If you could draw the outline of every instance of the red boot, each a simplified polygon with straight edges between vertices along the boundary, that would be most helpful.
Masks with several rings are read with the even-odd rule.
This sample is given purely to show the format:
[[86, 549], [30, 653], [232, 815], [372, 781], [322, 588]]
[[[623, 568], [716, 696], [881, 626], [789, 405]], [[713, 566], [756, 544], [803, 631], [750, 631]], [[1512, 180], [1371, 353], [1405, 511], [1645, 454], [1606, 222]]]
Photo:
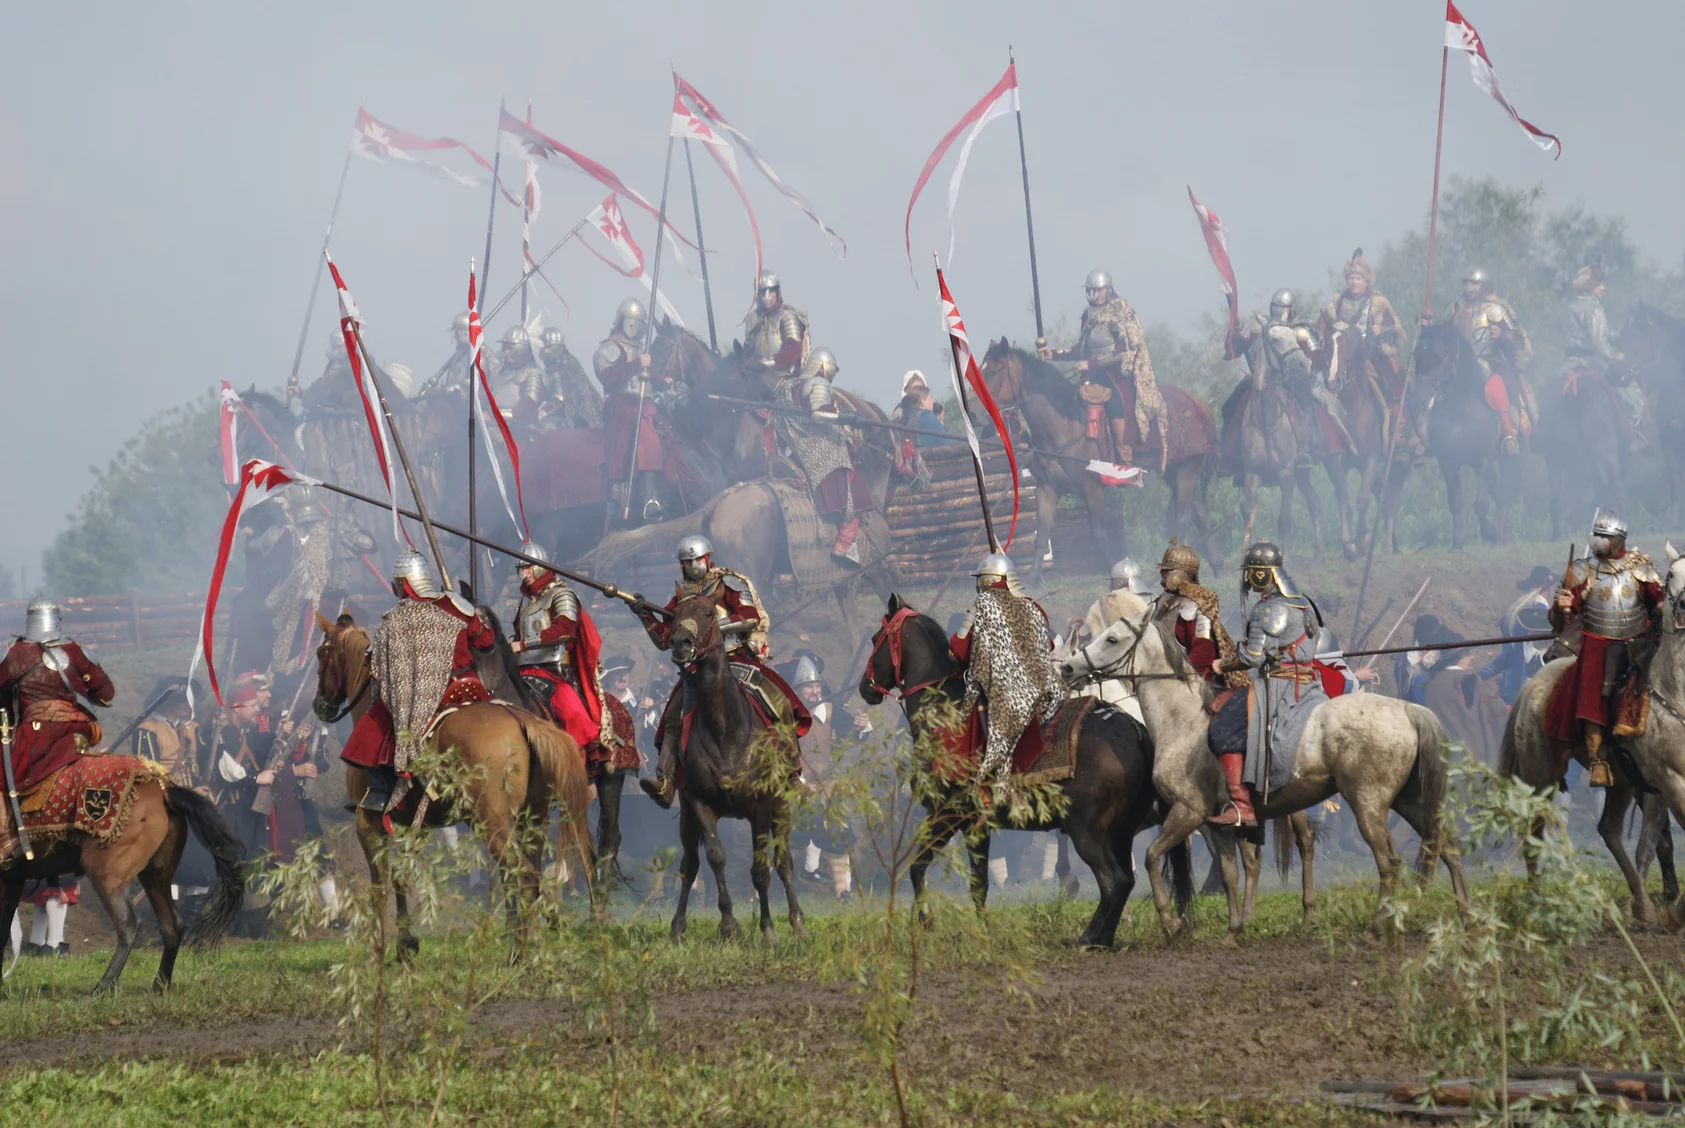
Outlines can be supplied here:
[[1256, 815], [1252, 806], [1250, 788], [1242, 781], [1244, 753], [1232, 753], [1218, 756], [1229, 792], [1230, 801], [1218, 815], [1208, 820], [1214, 824], [1228, 826], [1253, 827], [1258, 826]]
[[831, 549], [831, 554], [834, 558], [856, 565], [862, 563], [857, 541], [861, 528], [861, 518], [855, 517], [841, 526]]

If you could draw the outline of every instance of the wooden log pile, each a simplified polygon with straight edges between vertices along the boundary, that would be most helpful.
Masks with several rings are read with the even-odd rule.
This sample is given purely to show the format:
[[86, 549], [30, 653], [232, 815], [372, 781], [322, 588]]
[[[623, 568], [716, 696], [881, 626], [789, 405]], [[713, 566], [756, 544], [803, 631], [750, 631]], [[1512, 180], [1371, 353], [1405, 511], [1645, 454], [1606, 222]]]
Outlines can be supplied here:
[[[111, 653], [160, 648], [179, 647], [185, 656], [199, 630], [205, 597], [203, 593], [152, 595], [133, 591], [126, 595], [77, 597], [55, 600], [62, 609], [63, 633], [92, 651]], [[28, 601], [0, 601], [0, 634], [21, 635], [25, 627]], [[220, 637], [226, 637], [228, 611], [219, 608], [216, 625]]]
[[[903, 490], [897, 493], [885, 512], [894, 549], [889, 554], [901, 574], [908, 580], [941, 582], [963, 562], [972, 563], [987, 551], [987, 540], [977, 499], [975, 475], [969, 448], [961, 441], [952, 445], [920, 451], [931, 478], [929, 488], [919, 491]], [[986, 448], [984, 459], [985, 483], [998, 536], [1005, 539], [1012, 512], [1011, 474], [1003, 450]], [[1016, 531], [1009, 553], [1021, 568], [1030, 564], [1036, 536], [1036, 488], [1032, 479], [1023, 478], [1020, 485], [1020, 509]]]

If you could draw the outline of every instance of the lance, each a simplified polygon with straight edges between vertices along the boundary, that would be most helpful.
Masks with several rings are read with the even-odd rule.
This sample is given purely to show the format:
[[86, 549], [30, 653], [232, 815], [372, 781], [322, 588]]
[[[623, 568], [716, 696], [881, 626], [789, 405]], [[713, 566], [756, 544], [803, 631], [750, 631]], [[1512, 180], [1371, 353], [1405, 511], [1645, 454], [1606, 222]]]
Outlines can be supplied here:
[[[1002, 551], [994, 526], [985, 483], [985, 476], [980, 454], [973, 448], [972, 459], [984, 527], [991, 555]], [[950, 347], [951, 362], [954, 367], [955, 384], [960, 398], [960, 407], [969, 427], [970, 413], [969, 398], [965, 392], [966, 374], [961, 367], [958, 344], [952, 331], [945, 327]], [[935, 264], [940, 288], [941, 282], [940, 259], [933, 251], [933, 260]], [[1001, 436], [1003, 443], [1007, 441], [1005, 436]]]
[[[468, 487], [468, 524], [470, 532], [477, 531], [477, 459], [476, 455], [477, 429], [474, 409], [476, 401], [475, 373], [471, 362], [467, 381]], [[481, 263], [478, 298], [482, 306], [489, 269], [496, 205], [500, 185], [499, 178], [501, 158], [501, 130], [500, 126], [495, 149], [484, 253]], [[469, 583], [471, 591], [478, 592], [478, 558], [471, 549], [469, 555]], [[523, 326], [525, 322], [526, 292], [524, 279], [521, 285]], [[481, 314], [481, 348], [483, 354], [485, 317]], [[500, 123], [505, 105], [500, 100]], [[443, 576], [444, 566], [441, 555], [440, 568]], [[418, 493], [416, 499], [419, 508], [421, 501]], [[529, 102], [528, 120], [531, 115]], [[449, 587], [448, 578], [444, 586]]]
[[[1403, 609], [1393, 625], [1383, 637], [1380, 646], [1384, 649], [1403, 624], [1405, 620], [1421, 598], [1432, 578], [1432, 576], [1425, 578], [1417, 591]], [[1366, 664], [1366, 668], [1372, 669], [1375, 663], [1371, 662]]]
[[[659, 302], [659, 276], [661, 269], [663, 244], [667, 221], [667, 207], [674, 138], [670, 129], [664, 167], [663, 185], [658, 217], [658, 227], [651, 278], [650, 307], [648, 314], [642, 353], [647, 356], [652, 345]], [[632, 439], [625, 491], [622, 521], [629, 520], [633, 488], [637, 472], [637, 456], [642, 427], [642, 414], [648, 388], [648, 369], [640, 373], [637, 410], [632, 423]]]
[[707, 257], [702, 227], [699, 201], [689, 140], [684, 141], [684, 149], [697, 234], [697, 247], [700, 259], [709, 334], [710, 348], [717, 353], [718, 349]]
[[1414, 652], [1439, 651], [1531, 642], [1549, 642], [1555, 640], [1555, 636], [1547, 634], [1531, 634], [1529, 635], [1505, 636], [1464, 641], [1378, 648], [1345, 652], [1340, 656], [1345, 658], [1387, 655]]
[[14, 771], [13, 752], [15, 727], [12, 723], [10, 705], [0, 705], [0, 761], [4, 770], [4, 784], [13, 821], [25, 861], [33, 861], [35, 857], [30, 839], [24, 823]]
[[[1025, 206], [1033, 305], [1037, 336], [1036, 343], [1038, 349], [1046, 346], [1039, 289], [1039, 282], [1030, 198], [1030, 192], [1021, 108], [1021, 102], [1015, 96], [1015, 112]], [[1009, 45], [1009, 65], [1015, 66], [1015, 56], [1013, 50]]]
[[[297, 378], [312, 316], [314, 304], [317, 299], [324, 263], [318, 260], [304, 319], [289, 377], [289, 385]], [[351, 150], [347, 149], [322, 246], [325, 253], [328, 248], [350, 165]]]
[[[522, 563], [534, 565], [555, 573], [572, 582], [625, 602], [635, 610], [668, 616], [666, 609], [650, 603], [640, 594], [626, 592], [614, 584], [601, 582], [489, 539], [474, 535], [443, 522], [433, 522], [433, 527], [487, 549], [504, 554]], [[327, 490], [382, 509], [391, 509], [388, 502], [346, 487], [301, 476], [297, 479], [300, 483]], [[426, 521], [420, 513], [399, 507], [398, 513], [415, 520]]]

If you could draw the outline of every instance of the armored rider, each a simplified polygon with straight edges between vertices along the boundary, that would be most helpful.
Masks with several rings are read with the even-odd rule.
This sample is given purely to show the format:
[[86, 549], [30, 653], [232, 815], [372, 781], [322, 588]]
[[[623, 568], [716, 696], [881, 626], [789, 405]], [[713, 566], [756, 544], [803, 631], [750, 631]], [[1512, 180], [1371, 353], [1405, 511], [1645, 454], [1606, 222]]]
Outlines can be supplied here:
[[657, 486], [664, 467], [664, 452], [656, 424], [658, 412], [657, 396], [667, 388], [669, 380], [650, 370], [650, 358], [643, 348], [647, 327], [645, 306], [638, 298], [627, 298], [618, 307], [611, 335], [600, 344], [593, 358], [594, 371], [604, 390], [605, 464], [612, 499], [624, 507], [630, 487], [633, 509], [645, 520], [659, 520], [662, 515]]
[[[1061, 657], [1075, 658], [1080, 649], [1090, 644], [1133, 608], [1133, 599], [1150, 600], [1153, 594], [1140, 564], [1126, 556], [1115, 563], [1110, 572], [1108, 590], [1091, 604], [1085, 616], [1070, 620], [1068, 639], [1054, 650]], [[1121, 678], [1105, 677], [1073, 689], [1072, 694], [1093, 696], [1138, 720], [1142, 720], [1139, 705], [1128, 683]]]
[[744, 343], [751, 362], [761, 370], [770, 388], [779, 379], [797, 374], [808, 361], [812, 350], [806, 313], [784, 303], [779, 277], [771, 271], [763, 271], [757, 279], [754, 303], [746, 319]]
[[1538, 417], [1537, 404], [1525, 374], [1532, 358], [1531, 340], [1509, 303], [1491, 291], [1489, 272], [1476, 266], [1464, 273], [1460, 300], [1450, 309], [1448, 320], [1471, 346], [1486, 378], [1484, 389], [1485, 402], [1498, 415], [1502, 431], [1501, 448], [1504, 454], [1519, 454], [1519, 434], [1530, 432]]
[[[775, 724], [793, 724], [797, 738], [806, 735], [812, 718], [796, 693], [766, 661], [769, 620], [756, 595], [752, 582], [741, 574], [713, 563], [711, 544], [705, 536], [691, 535], [680, 540], [677, 553], [681, 577], [662, 617], [644, 609], [638, 612], [651, 642], [663, 652], [671, 648], [671, 619], [680, 601], [700, 594], [712, 599], [727, 655], [741, 684], [752, 693]], [[682, 679], [670, 693], [657, 729], [658, 759], [655, 778], [639, 778], [639, 786], [664, 809], [672, 804], [678, 760], [684, 689]]]
[[[437, 391], [452, 391], [465, 389], [472, 379], [472, 348], [469, 340], [470, 316], [468, 312], [462, 312], [453, 319], [450, 330], [453, 342], [453, 353], [440, 370], [422, 385], [417, 395], [427, 395]], [[487, 373], [488, 381], [495, 377], [497, 371], [496, 358], [487, 350], [483, 350], [481, 359]], [[339, 352], [343, 360], [343, 346]]]
[[838, 422], [839, 410], [833, 383], [839, 367], [829, 348], [815, 349], [799, 374], [779, 380], [773, 391], [774, 405], [785, 410], [773, 413], [775, 428], [803, 473], [818, 516], [835, 521], [839, 529], [830, 550], [834, 558], [857, 566], [862, 562], [858, 542], [863, 515], [877, 508], [865, 481], [855, 468], [848, 430]]
[[[511, 643], [522, 675], [548, 704], [556, 722], [583, 750], [602, 736], [602, 691], [597, 678], [600, 637], [571, 587], [555, 572], [524, 561], [518, 567], [521, 597], [516, 614], [516, 633]], [[527, 555], [547, 562], [550, 556], [536, 543], [524, 542], [520, 550]]]
[[1158, 566], [1161, 590], [1155, 601], [1155, 618], [1169, 623], [1174, 636], [1196, 671], [1219, 686], [1245, 684], [1245, 673], [1232, 670], [1226, 675], [1212, 673], [1218, 658], [1233, 658], [1236, 648], [1221, 619], [1219, 599], [1215, 591], [1200, 584], [1201, 559], [1193, 548], [1172, 538]]
[[1046, 611], [1020, 588], [1012, 559], [1003, 553], [990, 553], [983, 558], [975, 574], [977, 597], [948, 645], [955, 658], [966, 665], [965, 710], [969, 713], [981, 699], [987, 739], [978, 770], [979, 783], [1004, 783], [1010, 772], [1012, 753], [1029, 725], [1048, 719], [1066, 694], [1050, 660], [1051, 640]]
[[[93, 710], [110, 705], [116, 689], [105, 671], [73, 640], [63, 637], [60, 606], [49, 601], [36, 599], [26, 609], [26, 632], [12, 643], [0, 665], [0, 705], [11, 714], [6, 723], [13, 731], [4, 785], [14, 794], [24, 792], [99, 744], [101, 731]], [[0, 797], [0, 863], [10, 860], [20, 846], [9, 797]]]
[[567, 347], [563, 331], [555, 326], [543, 329], [539, 359], [550, 381], [549, 417], [559, 426], [573, 428], [598, 428], [602, 426], [603, 405], [601, 392], [590, 382], [578, 360]]
[[1620, 378], [1619, 362], [1625, 358], [1614, 346], [1601, 300], [1605, 290], [1606, 271], [1601, 262], [1595, 261], [1580, 268], [1571, 281], [1573, 296], [1567, 307], [1565, 319], [1565, 358], [1561, 371], [1566, 394], [1577, 394], [1579, 376], [1586, 375], [1609, 382], [1620, 398], [1635, 429], [1643, 417], [1644, 391], [1635, 381]]
[[1581, 629], [1581, 643], [1573, 665], [1560, 676], [1547, 701], [1544, 722], [1547, 734], [1562, 741], [1582, 741], [1588, 761], [1588, 781], [1592, 787], [1610, 787], [1614, 780], [1604, 748], [1606, 737], [1625, 735], [1618, 703], [1635, 689], [1653, 649], [1665, 593], [1662, 581], [1647, 554], [1627, 546], [1628, 527], [1623, 518], [1601, 511], [1592, 525], [1589, 554], [1573, 562], [1555, 596], [1549, 615], [1554, 632], [1559, 635], [1576, 623]]
[[1320, 407], [1336, 426], [1348, 450], [1355, 447], [1344, 426], [1341, 405], [1326, 380], [1313, 371], [1321, 346], [1313, 332], [1295, 317], [1296, 295], [1284, 287], [1272, 295], [1268, 321], [1256, 317], [1251, 330], [1235, 332], [1230, 355], [1247, 355], [1254, 390], [1260, 394], [1268, 383], [1282, 386], [1291, 393], [1303, 412], [1299, 437], [1301, 460], [1306, 463], [1324, 453], [1315, 440], [1318, 430], [1316, 409]]
[[1344, 677], [1315, 659], [1322, 622], [1313, 602], [1300, 591], [1285, 570], [1281, 549], [1269, 542], [1257, 542], [1246, 551], [1242, 566], [1242, 593], [1258, 597], [1246, 615], [1246, 634], [1232, 658], [1219, 657], [1210, 667], [1214, 675], [1239, 670], [1250, 674], [1250, 692], [1235, 692], [1222, 703], [1209, 728], [1208, 744], [1222, 766], [1231, 801], [1212, 821], [1223, 825], [1258, 826], [1251, 795], [1280, 787], [1290, 778], [1300, 737], [1312, 709], [1329, 699], [1328, 686], [1341, 687]]
[[1074, 360], [1081, 383], [1108, 387], [1112, 394], [1104, 402], [1118, 461], [1129, 462], [1131, 451], [1125, 402], [1133, 398], [1133, 418], [1140, 443], [1151, 444], [1155, 425], [1159, 444], [1163, 450], [1168, 430], [1168, 409], [1157, 389], [1143, 329], [1132, 307], [1115, 292], [1108, 271], [1097, 269], [1088, 274], [1084, 286], [1087, 303], [1082, 315], [1079, 342], [1071, 349], [1057, 351], [1038, 345], [1038, 353], [1043, 359]]
[[[1399, 358], [1406, 345], [1402, 325], [1388, 299], [1374, 288], [1375, 271], [1358, 250], [1343, 266], [1346, 288], [1324, 305], [1313, 334], [1330, 353], [1324, 360], [1329, 383], [1341, 380], [1343, 371], [1351, 371], [1375, 381], [1384, 396], [1390, 411], [1397, 413], [1403, 394], [1403, 369]], [[1352, 328], [1356, 330], [1357, 353], [1350, 368], [1346, 357], [1333, 355], [1337, 339]]]

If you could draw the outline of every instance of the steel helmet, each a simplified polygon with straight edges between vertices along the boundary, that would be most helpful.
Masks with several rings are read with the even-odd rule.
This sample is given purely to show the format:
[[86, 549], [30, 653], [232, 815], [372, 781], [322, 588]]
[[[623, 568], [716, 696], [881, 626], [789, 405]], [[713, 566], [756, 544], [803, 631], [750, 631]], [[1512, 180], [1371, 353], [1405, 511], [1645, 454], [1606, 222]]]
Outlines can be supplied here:
[[394, 563], [392, 574], [395, 593], [401, 584], [407, 582], [412, 592], [418, 597], [424, 599], [433, 599], [441, 594], [427, 561], [419, 552], [411, 550], [399, 554]]
[[815, 373], [822, 376], [828, 381], [834, 380], [839, 370], [838, 364], [834, 356], [828, 348], [821, 347], [814, 350], [809, 361]]
[[1591, 533], [1595, 537], [1620, 538], [1624, 540], [1628, 535], [1629, 529], [1627, 522], [1615, 513], [1607, 511], [1600, 511], [1593, 522]]
[[763, 270], [756, 280], [756, 297], [767, 291], [772, 291], [781, 294], [781, 284], [777, 274], [769, 270]]
[[678, 544], [677, 557], [681, 567], [681, 573], [686, 580], [697, 581], [706, 575], [709, 561], [712, 553], [712, 546], [708, 538], [698, 534], [683, 537]]
[[1481, 286], [1489, 285], [1490, 279], [1487, 271], [1480, 267], [1472, 267], [1464, 273], [1462, 280], [1465, 284], [1473, 284]]
[[1113, 292], [1113, 285], [1110, 273], [1102, 269], [1093, 269], [1086, 277], [1084, 286], [1085, 292], [1091, 300], [1096, 293], [1108, 294]]
[[1173, 537], [1159, 564], [1160, 571], [1182, 571], [1193, 583], [1198, 581], [1202, 562], [1197, 552], [1187, 545], [1181, 543]]
[[[551, 558], [547, 551], [540, 545], [531, 541], [523, 541], [519, 550], [525, 555], [549, 563]], [[523, 565], [527, 565], [528, 561], [519, 561]]]
[[615, 317], [615, 330], [623, 336], [633, 339], [642, 337], [645, 331], [646, 310], [642, 301], [635, 297], [629, 297], [622, 301], [617, 309]]
[[1247, 549], [1242, 561], [1243, 589], [1265, 594], [1273, 589], [1280, 594], [1290, 596], [1300, 594], [1284, 567], [1284, 557], [1279, 547], [1270, 542], [1257, 542]]
[[550, 327], [543, 330], [542, 337], [542, 343], [547, 348], [559, 348], [564, 346], [564, 338], [562, 330], [558, 327]]
[[452, 334], [466, 341], [470, 323], [470, 314], [466, 312], [461, 312], [453, 320], [451, 326]]
[[56, 641], [62, 636], [61, 609], [57, 604], [47, 600], [35, 600], [28, 605], [26, 613], [26, 630], [24, 636], [26, 640], [41, 643]]
[[1112, 590], [1126, 590], [1137, 595], [1147, 595], [1150, 590], [1141, 578], [1141, 566], [1128, 557], [1123, 557], [1112, 567], [1110, 575]]
[[515, 325], [510, 327], [501, 339], [501, 344], [507, 347], [512, 347], [526, 346], [530, 344], [529, 336], [525, 328], [519, 325]]
[[1271, 319], [1277, 321], [1282, 321], [1292, 317], [1296, 303], [1296, 297], [1293, 291], [1287, 288], [1281, 288], [1272, 295], [1270, 306]]
[[791, 684], [796, 687], [821, 682], [820, 668], [810, 655], [803, 654], [798, 660], [794, 669]]

